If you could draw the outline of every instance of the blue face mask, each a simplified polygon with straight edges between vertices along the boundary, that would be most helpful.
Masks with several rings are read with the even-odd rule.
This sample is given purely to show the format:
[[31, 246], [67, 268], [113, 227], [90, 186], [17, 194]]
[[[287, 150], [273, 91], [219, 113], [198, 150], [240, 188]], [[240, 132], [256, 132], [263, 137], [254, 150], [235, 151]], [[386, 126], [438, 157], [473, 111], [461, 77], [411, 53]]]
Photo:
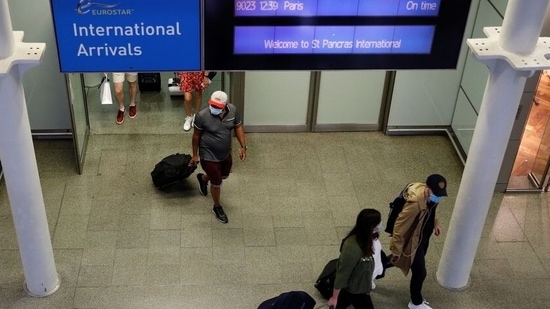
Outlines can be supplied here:
[[381, 221], [373, 230], [373, 233], [379, 233], [382, 229], [383, 226]]
[[429, 195], [429, 199], [431, 202], [438, 203], [441, 201], [441, 197], [437, 196], [432, 193], [432, 194]]
[[224, 109], [220, 109], [210, 106], [209, 107], [210, 111], [212, 115], [216, 115], [216, 116], [221, 114], [223, 110]]

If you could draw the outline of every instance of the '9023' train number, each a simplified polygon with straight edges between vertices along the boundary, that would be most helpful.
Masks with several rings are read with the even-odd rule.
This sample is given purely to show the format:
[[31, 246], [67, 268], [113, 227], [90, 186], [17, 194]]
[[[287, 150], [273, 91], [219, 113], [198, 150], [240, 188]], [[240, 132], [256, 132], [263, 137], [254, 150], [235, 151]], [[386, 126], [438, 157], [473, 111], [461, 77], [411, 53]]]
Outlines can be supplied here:
[[251, 11], [256, 10], [256, 1], [236, 1], [235, 4], [235, 10], [240, 11]]

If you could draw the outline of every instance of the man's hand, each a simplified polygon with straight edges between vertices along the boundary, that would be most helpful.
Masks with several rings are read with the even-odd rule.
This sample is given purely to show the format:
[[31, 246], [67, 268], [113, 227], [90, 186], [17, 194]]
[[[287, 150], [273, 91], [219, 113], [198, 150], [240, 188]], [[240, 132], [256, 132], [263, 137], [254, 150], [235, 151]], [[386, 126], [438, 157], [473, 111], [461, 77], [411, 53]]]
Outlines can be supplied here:
[[391, 264], [393, 264], [397, 263], [400, 258], [400, 255], [389, 254], [388, 258]]
[[442, 232], [442, 227], [438, 224], [437, 224], [434, 229], [434, 235], [436, 236], [440, 236]]
[[198, 165], [199, 161], [199, 157], [198, 156], [194, 156], [190, 159], [189, 164], [190, 165]]
[[246, 158], [246, 148], [240, 148], [239, 151], [239, 157], [241, 161], [244, 161]]
[[329, 308], [332, 308], [330, 309], [336, 308], [337, 304], [337, 297], [334, 296], [334, 295], [328, 300], [327, 304]]

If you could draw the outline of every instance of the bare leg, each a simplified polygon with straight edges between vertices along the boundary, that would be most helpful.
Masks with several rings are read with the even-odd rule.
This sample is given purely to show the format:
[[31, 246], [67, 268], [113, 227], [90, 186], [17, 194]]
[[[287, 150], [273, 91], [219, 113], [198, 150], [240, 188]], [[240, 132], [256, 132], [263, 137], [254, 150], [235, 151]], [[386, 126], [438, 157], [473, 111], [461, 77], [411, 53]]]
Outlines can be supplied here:
[[200, 111], [202, 103], [202, 91], [195, 91], [195, 104], [194, 109], [195, 107], [195, 113], [198, 113]]
[[123, 87], [123, 83], [114, 83], [115, 97], [116, 97], [119, 109], [120, 110], [124, 110], [124, 98]]
[[191, 105], [192, 94], [189, 92], [184, 92], [184, 106], [186, 114], [186, 116], [190, 117], [192, 114], [192, 103]]
[[213, 201], [214, 205], [216, 206], [220, 206], [221, 187], [217, 187], [211, 186], [211, 194]]
[[[213, 201], [215, 206], [220, 206], [221, 187], [217, 187], [211, 186], [210, 190]], [[206, 182], [207, 182], [210, 180], [207, 174], [203, 174], [202, 176], [202, 180]]]
[[138, 89], [137, 84], [137, 82], [129, 82], [130, 101], [130, 105], [132, 105], [132, 106], [136, 104], [136, 98]]

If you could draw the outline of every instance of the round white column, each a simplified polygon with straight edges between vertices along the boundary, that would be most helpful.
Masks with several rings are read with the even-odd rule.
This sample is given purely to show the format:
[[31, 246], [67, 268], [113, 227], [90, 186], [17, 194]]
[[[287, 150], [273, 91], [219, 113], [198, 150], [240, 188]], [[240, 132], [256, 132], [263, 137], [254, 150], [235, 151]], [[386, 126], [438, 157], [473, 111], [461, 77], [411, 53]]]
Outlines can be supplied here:
[[16, 41], [15, 34], [12, 30], [7, 0], [0, 0], [0, 98], [0, 156], [13, 219], [25, 278], [24, 289], [31, 296], [43, 297], [53, 293], [60, 287], [60, 281], [56, 270], [39, 176], [21, 77], [25, 70], [39, 63], [46, 44], [22, 43], [22, 33], [18, 32]]
[[0, 0], [0, 59], [5, 58], [13, 54], [14, 48], [14, 40], [13, 36], [11, 20], [7, 0]]
[[[436, 277], [437, 282], [446, 288], [459, 290], [468, 287], [469, 278], [479, 242], [493, 195], [495, 186], [526, 80], [530, 72], [517, 70], [501, 57], [495, 57], [485, 61], [489, 68], [489, 76], [474, 132], [466, 164], [444, 246]], [[544, 14], [548, 6], [549, 0], [509, 0], [506, 12], [497, 44], [506, 52], [518, 55], [529, 55], [535, 50], [543, 23]]]

